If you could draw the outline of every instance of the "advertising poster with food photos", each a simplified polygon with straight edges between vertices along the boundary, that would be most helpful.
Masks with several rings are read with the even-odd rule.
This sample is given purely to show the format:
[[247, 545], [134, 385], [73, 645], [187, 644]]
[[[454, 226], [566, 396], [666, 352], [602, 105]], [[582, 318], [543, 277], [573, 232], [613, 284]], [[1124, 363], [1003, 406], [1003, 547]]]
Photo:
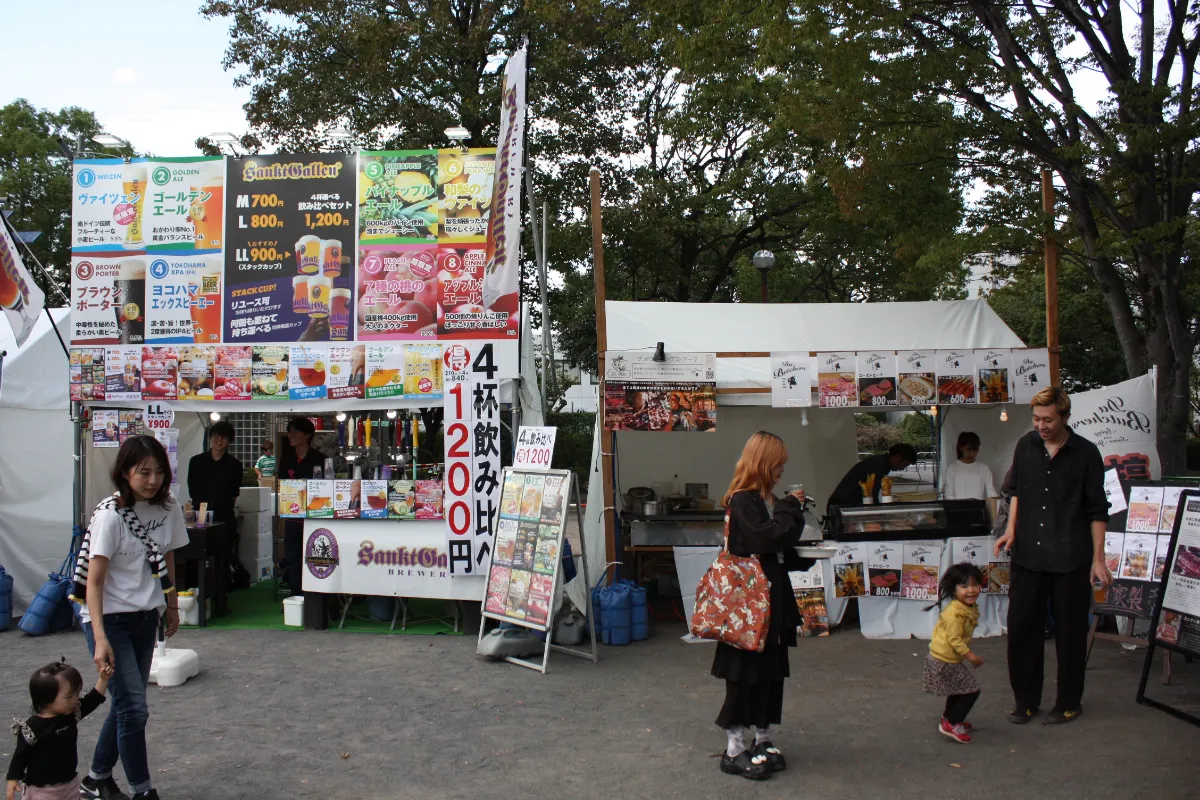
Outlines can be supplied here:
[[844, 408], [857, 406], [859, 393], [856, 378], [856, 353], [818, 353], [816, 359], [818, 376], [818, 406], [824, 408]]
[[898, 404], [904, 406], [913, 406], [932, 405], [936, 400], [936, 351], [898, 351], [897, 356], [898, 382]]
[[976, 388], [976, 360], [973, 350], [940, 350], [936, 352], [937, 398], [938, 403], [948, 405], [973, 404], [978, 402]]

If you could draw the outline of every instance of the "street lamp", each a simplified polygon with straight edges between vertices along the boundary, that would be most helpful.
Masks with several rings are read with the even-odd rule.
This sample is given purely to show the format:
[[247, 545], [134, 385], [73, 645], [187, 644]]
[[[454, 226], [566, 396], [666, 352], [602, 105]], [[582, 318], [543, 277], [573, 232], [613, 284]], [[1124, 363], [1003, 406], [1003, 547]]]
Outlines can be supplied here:
[[352, 133], [342, 126], [339, 126], [329, 131], [328, 135], [329, 139], [333, 142], [335, 147], [344, 147], [353, 137]]
[[130, 144], [126, 140], [108, 133], [101, 132], [92, 137], [92, 141], [102, 146], [111, 147], [117, 147]]
[[215, 132], [209, 135], [209, 140], [217, 146], [219, 150], [223, 150], [227, 147], [230, 154], [235, 157], [239, 157], [243, 154], [237, 150], [240, 143], [241, 139], [231, 132], [226, 131], [224, 132]]
[[755, 267], [760, 271], [761, 279], [761, 302], [765, 303], [769, 302], [768, 295], [768, 274], [775, 264], [775, 256], [771, 251], [763, 249], [756, 252], [753, 257], [752, 261]]
[[467, 150], [466, 141], [471, 138], [471, 131], [460, 125], [447, 128], [442, 133], [459, 149], [465, 153]]

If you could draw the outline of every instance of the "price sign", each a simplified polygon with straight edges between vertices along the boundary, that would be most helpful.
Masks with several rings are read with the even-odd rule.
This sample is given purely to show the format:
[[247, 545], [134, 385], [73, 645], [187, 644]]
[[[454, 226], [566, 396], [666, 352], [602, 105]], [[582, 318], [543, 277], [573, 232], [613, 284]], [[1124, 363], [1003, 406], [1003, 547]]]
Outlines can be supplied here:
[[151, 402], [146, 405], [143, 416], [143, 424], [146, 431], [166, 430], [172, 426], [175, 414], [173, 407], [163, 402]]
[[550, 469], [556, 436], [557, 427], [536, 427], [520, 426], [518, 434], [517, 446], [513, 465], [513, 469], [545, 470]]

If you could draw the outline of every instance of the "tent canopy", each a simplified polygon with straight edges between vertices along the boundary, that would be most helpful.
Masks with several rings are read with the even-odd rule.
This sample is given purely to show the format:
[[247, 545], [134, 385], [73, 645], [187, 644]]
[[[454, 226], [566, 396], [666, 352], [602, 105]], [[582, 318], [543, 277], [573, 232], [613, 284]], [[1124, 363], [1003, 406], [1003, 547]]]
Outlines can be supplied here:
[[69, 308], [55, 308], [44, 311], [38, 318], [24, 347], [18, 348], [11, 328], [6, 324], [0, 325], [0, 351], [6, 351], [3, 363], [3, 374], [0, 378], [0, 407], [44, 410], [55, 409], [65, 410], [69, 408], [68, 388], [69, 380], [68, 359], [51, 325], [51, 314], [65, 343], [70, 335]]

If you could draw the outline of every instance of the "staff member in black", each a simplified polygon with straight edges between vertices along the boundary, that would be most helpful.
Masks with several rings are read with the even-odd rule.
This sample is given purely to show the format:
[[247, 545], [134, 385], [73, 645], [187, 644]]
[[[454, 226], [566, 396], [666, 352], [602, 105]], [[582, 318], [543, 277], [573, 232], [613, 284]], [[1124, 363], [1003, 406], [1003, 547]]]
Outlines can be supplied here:
[[1016, 445], [1010, 479], [1015, 491], [1010, 503], [1007, 529], [994, 548], [1012, 551], [1008, 622], [1008, 654], [1010, 681], [1016, 703], [1008, 718], [1012, 723], [1025, 724], [1038, 712], [1042, 696], [1044, 668], [1044, 630], [1048, 604], [1054, 615], [1057, 658], [1057, 700], [1045, 723], [1061, 724], [1073, 721], [1082, 713], [1081, 701], [1084, 685], [1092, 580], [1107, 587], [1113, 579], [1104, 562], [1103, 549], [1108, 505], [1103, 485], [1103, 460], [1096, 445], [1072, 431], [1068, 424], [1071, 407], [1069, 395], [1057, 386], [1040, 390], [1031, 401], [1034, 430], [1020, 439]]
[[[286, 453], [277, 470], [277, 476], [282, 479], [313, 479], [314, 468], [323, 468], [324, 457], [310, 447], [315, 433], [315, 425], [308, 418], [296, 417], [289, 421], [286, 434], [294, 455], [290, 459]], [[284, 560], [289, 587], [292, 594], [298, 596], [302, 591], [303, 557], [303, 519], [287, 519], [284, 524]]]
[[236, 437], [235, 429], [229, 422], [222, 420], [213, 424], [208, 431], [209, 450], [193, 457], [189, 462], [188, 487], [192, 505], [198, 511], [201, 503], [207, 503], [207, 507], [213, 514], [213, 522], [221, 525], [208, 532], [207, 552], [214, 558], [218, 585], [214, 600], [213, 616], [223, 616], [228, 613], [226, 594], [228, 589], [230, 565], [234, 557], [237, 535], [236, 504], [243, 476], [243, 467], [240, 461], [227, 452]]
[[862, 506], [864, 497], [863, 491], [859, 484], [866, 481], [869, 475], [875, 475], [872, 497], [877, 502], [880, 495], [882, 479], [891, 472], [903, 470], [917, 461], [917, 454], [914, 446], [904, 443], [898, 443], [890, 448], [889, 453], [872, 456], [857, 463], [847, 472], [830, 497], [827, 505], [850, 506]]

